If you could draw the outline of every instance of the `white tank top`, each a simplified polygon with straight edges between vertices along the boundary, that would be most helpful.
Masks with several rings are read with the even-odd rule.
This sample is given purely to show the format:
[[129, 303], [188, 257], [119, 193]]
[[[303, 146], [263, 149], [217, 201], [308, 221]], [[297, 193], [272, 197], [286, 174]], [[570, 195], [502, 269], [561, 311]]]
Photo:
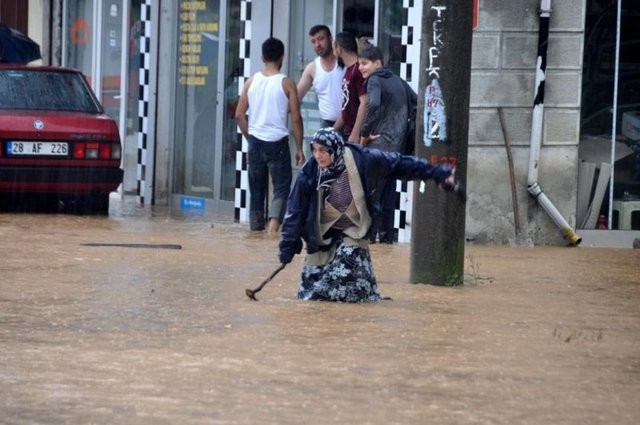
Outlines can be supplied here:
[[289, 134], [288, 123], [288, 99], [282, 87], [282, 81], [286, 76], [281, 73], [270, 76], [263, 75], [261, 71], [253, 75], [252, 82], [247, 93], [249, 105], [248, 113], [249, 117], [249, 123], [248, 130], [249, 134], [263, 141], [278, 141]]
[[341, 114], [342, 104], [342, 82], [345, 69], [338, 66], [337, 59], [333, 69], [328, 72], [324, 70], [319, 57], [315, 58], [315, 76], [313, 82], [313, 86], [318, 98], [319, 109], [320, 117], [325, 120], [336, 121]]

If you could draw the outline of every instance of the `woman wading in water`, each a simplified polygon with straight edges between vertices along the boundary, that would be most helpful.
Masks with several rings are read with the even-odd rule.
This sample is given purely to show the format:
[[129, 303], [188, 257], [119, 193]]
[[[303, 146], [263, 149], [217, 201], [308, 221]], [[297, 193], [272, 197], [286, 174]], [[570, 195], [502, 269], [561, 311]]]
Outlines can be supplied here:
[[456, 187], [452, 167], [432, 165], [419, 158], [367, 148], [353, 144], [346, 144], [338, 132], [329, 127], [321, 129], [315, 133], [311, 142], [313, 155], [299, 171], [288, 200], [279, 243], [279, 259], [282, 264], [290, 264], [295, 254], [302, 252], [303, 239], [306, 244], [306, 254], [298, 294], [298, 299], [349, 302], [377, 301], [383, 299], [380, 295], [371, 262], [368, 237], [371, 230], [372, 216], [379, 211], [379, 201], [376, 189], [379, 178], [409, 180], [424, 180], [433, 179], [443, 189], [453, 191]]

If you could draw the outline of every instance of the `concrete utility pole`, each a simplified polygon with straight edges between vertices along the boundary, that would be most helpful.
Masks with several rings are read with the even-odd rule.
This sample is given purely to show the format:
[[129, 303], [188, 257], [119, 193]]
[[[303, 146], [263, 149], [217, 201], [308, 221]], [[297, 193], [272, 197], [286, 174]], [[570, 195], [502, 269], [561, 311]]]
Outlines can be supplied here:
[[[419, 95], [416, 144], [416, 154], [432, 163], [448, 163], [456, 168], [456, 176], [465, 187], [467, 162], [473, 4], [468, 0], [424, 0], [423, 7], [420, 66]], [[463, 284], [464, 270], [465, 203], [461, 195], [440, 191], [430, 182], [414, 189], [414, 206], [411, 241], [411, 282], [451, 286]]]

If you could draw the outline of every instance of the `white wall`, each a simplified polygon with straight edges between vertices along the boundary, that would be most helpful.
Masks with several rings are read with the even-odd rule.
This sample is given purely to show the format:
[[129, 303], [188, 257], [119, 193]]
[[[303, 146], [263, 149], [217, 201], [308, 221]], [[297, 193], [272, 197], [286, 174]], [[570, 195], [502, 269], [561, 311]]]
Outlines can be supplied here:
[[28, 9], [29, 13], [28, 18], [28, 36], [40, 45], [42, 55], [44, 60], [33, 61], [32, 64], [40, 64], [48, 62], [48, 49], [50, 41], [48, 36], [49, 18], [49, 0], [29, 0], [28, 5]]

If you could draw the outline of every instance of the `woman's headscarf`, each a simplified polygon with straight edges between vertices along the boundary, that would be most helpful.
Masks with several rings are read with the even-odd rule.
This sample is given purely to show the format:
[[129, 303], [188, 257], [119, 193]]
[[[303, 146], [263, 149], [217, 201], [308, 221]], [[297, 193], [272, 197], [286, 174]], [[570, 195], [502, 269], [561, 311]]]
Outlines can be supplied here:
[[345, 147], [345, 142], [339, 133], [332, 127], [327, 127], [318, 130], [314, 135], [311, 142], [313, 144], [319, 144], [325, 147], [331, 156], [332, 162], [328, 167], [319, 167], [318, 184], [316, 189], [324, 188], [325, 199], [328, 196], [332, 182], [336, 180], [345, 170], [345, 164], [343, 155]]

